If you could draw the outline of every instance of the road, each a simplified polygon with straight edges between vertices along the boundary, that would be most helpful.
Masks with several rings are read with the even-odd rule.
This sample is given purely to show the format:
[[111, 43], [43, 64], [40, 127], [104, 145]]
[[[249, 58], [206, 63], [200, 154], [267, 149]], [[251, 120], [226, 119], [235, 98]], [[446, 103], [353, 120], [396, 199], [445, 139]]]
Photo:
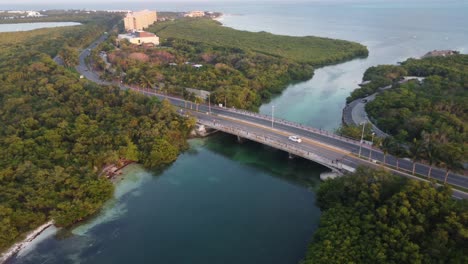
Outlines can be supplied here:
[[[276, 132], [276, 137], [281, 136], [285, 141], [289, 135], [298, 135], [304, 140], [311, 140], [320, 143], [329, 147], [341, 150], [333, 156], [325, 155], [324, 156], [337, 159], [344, 158], [349, 162], [343, 163], [351, 166], [364, 165], [370, 166], [374, 161], [383, 166], [384, 156], [383, 152], [366, 144], [361, 144], [357, 141], [339, 136], [329, 132], [301, 125], [296, 123], [278, 119], [274, 119], [273, 128]], [[231, 118], [231, 127], [239, 127], [239, 123], [243, 124], [247, 123], [264, 127], [272, 127], [272, 122], [270, 116], [240, 110], [203, 105], [196, 105], [179, 98], [160, 94], [150, 89], [141, 89], [129, 88], [151, 96], [156, 96], [163, 100], [167, 99], [174, 105], [183, 108], [191, 108], [194, 110], [198, 108], [198, 113], [204, 113], [201, 115], [195, 115], [200, 119], [212, 118], [216, 116], [220, 117]], [[396, 171], [398, 161], [398, 171], [407, 176], [411, 175], [413, 164], [410, 160], [404, 159], [398, 159], [391, 155], [386, 155], [385, 160], [385, 167]], [[465, 188], [468, 186], [468, 177], [461, 175], [450, 173], [448, 179], [448, 183], [457, 186]], [[445, 171], [439, 168], [432, 168], [431, 177], [443, 182], [445, 177]], [[429, 170], [429, 166], [417, 162], [415, 168], [415, 173], [421, 175], [428, 175]], [[361, 159], [353, 157], [359, 156], [359, 149], [361, 149]], [[353, 158], [349, 155], [343, 156], [344, 153], [349, 153]], [[211, 114], [205, 114], [211, 110]], [[255, 132], [250, 129], [246, 131], [250, 131]], [[262, 133], [268, 133], [263, 130]]]
[[[109, 85], [113, 84], [123, 89], [130, 89], [147, 95], [169, 100], [175, 106], [187, 109], [192, 109], [198, 119], [206, 123], [216, 121], [218, 125], [222, 124], [224, 128], [230, 128], [235, 132], [243, 131], [252, 135], [265, 138], [264, 143], [275, 144], [270, 141], [266, 142], [266, 138], [276, 142], [277, 147], [285, 150], [289, 149], [296, 153], [312, 153], [320, 156], [323, 160], [319, 161], [317, 157], [311, 159], [328, 167], [332, 167], [328, 162], [335, 161], [342, 165], [350, 166], [355, 168], [359, 165], [374, 166], [372, 167], [383, 166], [394, 172], [407, 177], [412, 177], [413, 162], [406, 159], [399, 159], [390, 155], [386, 155], [384, 164], [384, 154], [378, 149], [366, 144], [362, 144], [358, 141], [339, 136], [329, 132], [285, 120], [277, 119], [272, 120], [271, 116], [263, 115], [247, 111], [201, 104], [197, 106], [193, 103], [180, 98], [164, 95], [154, 90], [130, 87], [119, 83], [111, 83], [100, 79], [98, 74], [87, 68], [85, 58], [90, 55], [90, 50], [106, 39], [108, 35], [103, 35], [80, 54], [80, 63], [76, 68], [78, 72], [88, 79], [99, 84]], [[468, 177], [450, 172], [447, 182], [452, 185], [468, 189]], [[431, 177], [443, 182], [445, 177], [445, 171], [439, 168], [432, 168]], [[415, 173], [427, 177], [430, 167], [424, 164], [416, 163]], [[287, 140], [289, 135], [298, 135], [303, 139], [303, 143], [292, 145], [292, 141]], [[455, 190], [457, 197], [468, 198], [468, 193], [461, 192]], [[334, 163], [334, 167], [340, 166]], [[244, 136], [248, 138], [249, 134]]]
[[[376, 99], [377, 94], [389, 89], [393, 88], [392, 84], [384, 87], [379, 88], [375, 93], [366, 97], [356, 99], [345, 106], [343, 110], [343, 120], [345, 124], [350, 125], [360, 126], [364, 123], [369, 123], [372, 127], [372, 131], [374, 131], [378, 137], [388, 137], [389, 135], [384, 132], [371, 122], [369, 118], [365, 109], [366, 104]], [[403, 80], [399, 81], [399, 84], [403, 84], [409, 81], [414, 80], [421, 82], [426, 78], [423, 77], [407, 76], [403, 78]]]

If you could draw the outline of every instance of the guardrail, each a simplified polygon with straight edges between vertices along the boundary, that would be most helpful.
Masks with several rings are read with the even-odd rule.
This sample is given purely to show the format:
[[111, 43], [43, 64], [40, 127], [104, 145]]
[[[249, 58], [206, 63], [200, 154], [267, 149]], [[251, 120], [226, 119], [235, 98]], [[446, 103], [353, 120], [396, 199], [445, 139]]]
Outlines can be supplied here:
[[[277, 123], [310, 132], [349, 143], [357, 145], [361, 145], [359, 141], [348, 137], [340, 136], [334, 133], [328, 131], [307, 126], [303, 125], [299, 123], [277, 118], [274, 118], [273, 123]], [[262, 119], [268, 121], [272, 121], [272, 117], [268, 115], [261, 114], [239, 109], [232, 108], [220, 107], [215, 105], [209, 106], [204, 103], [200, 103], [200, 105], [221, 111], [226, 111], [243, 115], [257, 118]], [[189, 102], [182, 98], [158, 92], [157, 90], [146, 88], [127, 86], [130, 89], [135, 90], [141, 92], [148, 93], [165, 97], [170, 98], [174, 100], [184, 101]], [[372, 146], [363, 142], [363, 146], [366, 145], [370, 148]], [[189, 103], [196, 104], [191, 102]]]
[[[249, 116], [254, 117], [268, 121], [272, 122], [272, 117], [267, 115], [261, 114], [239, 109], [231, 108], [220, 107], [215, 105], [209, 106], [205, 104], [196, 104], [179, 97], [174, 96], [165, 94], [157, 91], [157, 90], [149, 88], [143, 88], [135, 86], [126, 86], [120, 85], [126, 88], [147, 94], [156, 96], [160, 96], [174, 100], [182, 102], [189, 103], [191, 107], [188, 109], [194, 110], [192, 105], [200, 105], [221, 111], [226, 111], [234, 113], [241, 114], [245, 116]], [[355, 145], [357, 147], [361, 145], [363, 148], [372, 149], [372, 151], [381, 152], [380, 149], [373, 146], [364, 142], [362, 144], [357, 140], [348, 137], [340, 136], [334, 133], [324, 130], [311, 127], [305, 126], [299, 123], [294, 122], [282, 119], [275, 118], [273, 123], [277, 123], [296, 128], [305, 131], [328, 137], [337, 140]], [[198, 106], [196, 109], [198, 110]]]
[[[274, 118], [273, 123], [277, 123], [296, 128], [306, 131], [336, 139], [346, 142], [358, 145], [361, 143], [359, 141], [348, 137], [340, 136], [334, 133], [329, 132], [329, 131], [306, 126], [302, 124], [295, 122], [290, 121], [283, 119]], [[225, 110], [236, 113], [241, 114], [248, 116], [251, 116], [269, 121], [273, 121], [271, 116], [253, 112], [231, 108], [220, 108], [216, 106], [215, 108]]]
[[[325, 136], [342, 141], [354, 144], [357, 146], [361, 145], [358, 141], [337, 135], [324, 130], [319, 130], [314, 128], [301, 125], [301, 124], [281, 119], [274, 119], [274, 122], [280, 123], [307, 131]], [[155, 89], [126, 86], [120, 85], [128, 89], [134, 90], [148, 95], [159, 96], [174, 100], [181, 102], [186, 102], [192, 104], [190, 109], [194, 110], [192, 106], [196, 104], [179, 97], [171, 96], [158, 92]], [[254, 117], [266, 120], [271, 121], [271, 116], [251, 112], [232, 108], [227, 108], [215, 106], [211, 106], [212, 109], [217, 109], [223, 111], [233, 112], [247, 116], [254, 116]], [[412, 174], [412, 171], [401, 167], [397, 168], [396, 164], [385, 163], [384, 166], [382, 161], [376, 160], [375, 164], [400, 171], [405, 173]], [[323, 163], [317, 160], [312, 158], [308, 155], [293, 153], [293, 154], [309, 159], [328, 167], [334, 167], [334, 163], [327, 162]], [[363, 142], [362, 147], [383, 154], [381, 150]], [[424, 178], [428, 176], [418, 173], [414, 174]], [[281, 149], [279, 146], [275, 146], [268, 144], [273, 147]], [[369, 159], [366, 157], [361, 157], [361, 159], [365, 160]], [[425, 166], [425, 165], [418, 163], [416, 166]], [[209, 107], [205, 104], [197, 104], [202, 105]], [[269, 142], [259, 142], [265, 144]], [[288, 151], [288, 149], [282, 149], [283, 150]], [[292, 153], [293, 149], [289, 149]], [[459, 186], [457, 185], [452, 185], [453, 186]], [[244, 137], [246, 137], [244, 133]]]
[[345, 170], [345, 171], [349, 171], [350, 167], [344, 164], [338, 159], [333, 160], [325, 158], [314, 153], [300, 148], [295, 145], [280, 142], [275, 138], [262, 135], [247, 131], [239, 127], [231, 126], [226, 126], [221, 124], [217, 122], [201, 120], [199, 118], [198, 122], [203, 125], [221, 131], [267, 145], [287, 152], [306, 159], [311, 160], [329, 168], [336, 172], [341, 173]]

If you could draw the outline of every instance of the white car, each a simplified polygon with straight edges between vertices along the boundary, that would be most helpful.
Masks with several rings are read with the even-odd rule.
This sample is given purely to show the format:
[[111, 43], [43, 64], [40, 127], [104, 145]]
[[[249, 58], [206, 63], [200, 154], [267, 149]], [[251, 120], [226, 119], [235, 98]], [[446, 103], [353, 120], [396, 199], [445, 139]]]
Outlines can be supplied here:
[[300, 143], [302, 142], [301, 138], [297, 137], [299, 136], [292, 135], [294, 136], [289, 136], [288, 139], [295, 142]]

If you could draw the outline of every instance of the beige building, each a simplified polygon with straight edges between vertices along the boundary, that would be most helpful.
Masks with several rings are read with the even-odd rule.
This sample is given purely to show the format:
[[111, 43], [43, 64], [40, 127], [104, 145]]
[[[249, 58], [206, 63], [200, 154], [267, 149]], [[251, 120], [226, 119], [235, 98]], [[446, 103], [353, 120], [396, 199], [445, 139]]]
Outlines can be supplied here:
[[201, 17], [205, 16], [205, 12], [203, 11], [193, 11], [189, 12], [183, 15], [186, 17]]
[[134, 32], [125, 34], [119, 34], [118, 37], [117, 41], [121, 40], [126, 39], [131, 43], [136, 45], [151, 44], [155, 45], [155, 46], [159, 45], [159, 37], [152, 33], [143, 31], [138, 31]]
[[422, 58], [435, 57], [443, 57], [455, 55], [460, 53], [458, 51], [450, 50], [435, 50], [430, 52], [429, 52], [422, 57]]
[[128, 31], [137, 30], [135, 31], [140, 31], [146, 28], [150, 25], [157, 21], [157, 15], [156, 11], [144, 10], [143, 11], [135, 12], [129, 12], [124, 19], [125, 30]]

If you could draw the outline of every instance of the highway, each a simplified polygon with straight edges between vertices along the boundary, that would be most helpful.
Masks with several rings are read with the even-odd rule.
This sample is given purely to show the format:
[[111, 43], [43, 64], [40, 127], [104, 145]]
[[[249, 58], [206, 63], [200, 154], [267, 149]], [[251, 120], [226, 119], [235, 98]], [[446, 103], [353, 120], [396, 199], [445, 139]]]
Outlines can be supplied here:
[[[398, 174], [411, 178], [422, 179], [412, 176], [413, 161], [406, 159], [399, 159], [387, 154], [384, 162], [384, 154], [378, 149], [366, 144], [362, 144], [358, 141], [340, 136], [329, 132], [285, 120], [277, 119], [272, 120], [271, 116], [264, 115], [248, 111], [202, 104], [198, 105], [180, 98], [162, 94], [153, 89], [144, 89], [127, 86], [120, 83], [113, 83], [101, 80], [98, 74], [87, 68], [85, 58], [90, 55], [90, 50], [106, 39], [108, 35], [103, 35], [80, 54], [79, 64], [76, 68], [78, 72], [89, 80], [104, 85], [115, 85], [123, 89], [130, 89], [147, 95], [169, 100], [172, 104], [191, 112], [204, 125], [275, 147], [314, 161], [335, 170], [342, 170], [348, 168], [355, 168], [360, 165], [375, 167], [384, 167]], [[448, 184], [468, 189], [468, 176], [450, 173], [447, 180]], [[443, 182], [446, 171], [439, 168], [432, 168], [430, 178]], [[424, 164], [416, 163], [415, 173], [427, 177], [430, 167]], [[296, 135], [302, 137], [303, 143], [296, 143], [287, 138], [291, 135]], [[468, 198], [468, 193], [454, 190], [454, 195], [459, 198]]]

